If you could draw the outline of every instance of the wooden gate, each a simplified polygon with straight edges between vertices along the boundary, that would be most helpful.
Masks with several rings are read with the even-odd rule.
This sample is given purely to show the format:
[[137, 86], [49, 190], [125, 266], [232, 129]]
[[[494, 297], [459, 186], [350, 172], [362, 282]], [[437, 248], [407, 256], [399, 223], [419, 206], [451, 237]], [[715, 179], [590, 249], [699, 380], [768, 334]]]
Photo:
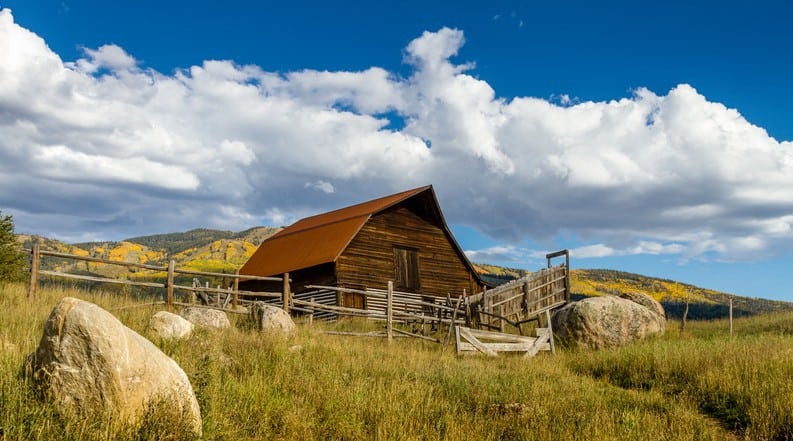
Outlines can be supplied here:
[[[567, 250], [547, 254], [548, 267], [490, 290], [486, 290], [468, 298], [471, 308], [471, 312], [481, 327], [502, 332], [507, 324], [514, 326], [522, 333], [521, 324], [531, 321], [538, 321], [542, 313], [564, 305], [569, 299], [569, 255]], [[565, 263], [551, 267], [551, 258], [565, 256]]]
[[547, 317], [548, 327], [536, 329], [536, 337], [523, 336], [478, 330], [460, 326], [455, 326], [455, 333], [457, 354], [461, 355], [473, 353], [481, 353], [495, 358], [499, 352], [520, 352], [527, 358], [535, 356], [539, 351], [544, 350], [555, 353], [552, 328], [550, 322], [550, 313], [547, 309], [545, 313]]

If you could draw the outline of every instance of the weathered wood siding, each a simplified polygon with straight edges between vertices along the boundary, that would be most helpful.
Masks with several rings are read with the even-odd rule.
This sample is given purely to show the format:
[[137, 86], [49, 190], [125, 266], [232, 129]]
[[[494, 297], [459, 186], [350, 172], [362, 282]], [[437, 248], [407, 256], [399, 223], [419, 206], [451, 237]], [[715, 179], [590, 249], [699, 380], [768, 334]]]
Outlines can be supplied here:
[[397, 206], [372, 217], [351, 242], [337, 262], [336, 272], [339, 285], [363, 285], [370, 288], [385, 289], [389, 280], [397, 280], [394, 247], [418, 250], [419, 282], [418, 292], [425, 294], [445, 297], [448, 292], [454, 299], [465, 289], [469, 295], [482, 289], [454, 249], [441, 228], [419, 216], [404, 206]]

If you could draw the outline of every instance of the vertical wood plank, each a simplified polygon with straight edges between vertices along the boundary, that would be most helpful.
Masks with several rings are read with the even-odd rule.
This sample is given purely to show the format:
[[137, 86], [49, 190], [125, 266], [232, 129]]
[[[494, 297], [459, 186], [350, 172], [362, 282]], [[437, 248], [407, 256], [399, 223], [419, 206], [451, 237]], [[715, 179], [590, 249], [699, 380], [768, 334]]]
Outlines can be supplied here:
[[472, 316], [471, 311], [471, 307], [466, 294], [466, 290], [465, 287], [462, 291], [462, 295], [464, 300], [465, 316], [465, 325], [469, 327], [471, 326]]
[[463, 296], [459, 296], [455, 305], [454, 310], [446, 338], [444, 341], [442, 348], [442, 351], [446, 351], [445, 350], [450, 341], [451, 337], [452, 330], [456, 327], [456, 321], [458, 310], [462, 302]]
[[232, 309], [237, 310], [238, 306], [239, 294], [239, 269], [237, 269], [235, 273], [235, 275], [233, 285], [233, 286]]
[[458, 356], [462, 353], [460, 342], [460, 326], [458, 325], [454, 327], [455, 331], [455, 338], [456, 352]]
[[29, 287], [28, 300], [31, 301], [35, 299], [38, 285], [38, 273], [40, 262], [40, 244], [36, 241], [33, 245], [31, 252], [30, 275], [30, 283]]
[[393, 281], [388, 280], [387, 289], [387, 317], [386, 326], [387, 338], [390, 344], [393, 338]]
[[552, 327], [550, 311], [546, 310], [545, 312], [546, 316], [547, 326], [549, 337], [549, 341], [550, 347], [552, 354], [555, 354], [555, 349], [554, 338], [553, 327]]
[[688, 312], [689, 312], [689, 305], [691, 292], [691, 288], [689, 288], [687, 292], [685, 308], [684, 312], [682, 316], [680, 331], [683, 332], [685, 331], [686, 324]]
[[291, 295], [290, 288], [289, 273], [283, 273], [283, 290], [282, 294], [283, 308], [288, 315], [290, 311], [290, 299]]
[[565, 250], [565, 282], [564, 280], [565, 288], [565, 301], [568, 302], [570, 301], [570, 254], [568, 250]]
[[173, 286], [174, 284], [174, 276], [175, 262], [172, 258], [169, 262], [167, 278], [166, 297], [166, 303], [169, 308], [173, 306], [174, 296]]
[[[488, 302], [489, 304], [488, 291], [486, 287], [482, 290], [482, 308], [484, 313], [490, 313], [489, 307]], [[491, 325], [491, 316], [487, 314], [482, 314], [482, 317], [480, 317], [480, 321], [487, 325]]]

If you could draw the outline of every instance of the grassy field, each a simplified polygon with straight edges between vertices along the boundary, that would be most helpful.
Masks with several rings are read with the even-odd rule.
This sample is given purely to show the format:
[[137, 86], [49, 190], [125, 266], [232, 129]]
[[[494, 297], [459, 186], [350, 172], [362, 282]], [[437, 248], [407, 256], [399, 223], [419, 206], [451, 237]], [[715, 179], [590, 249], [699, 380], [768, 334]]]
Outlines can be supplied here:
[[0, 285], [0, 440], [182, 439], [171, 421], [159, 421], [136, 431], [100, 421], [64, 419], [35, 396], [20, 370], [26, 355], [36, 348], [48, 313], [59, 298], [70, 296], [92, 301], [115, 313], [123, 323], [151, 339], [180, 364], [190, 378], [202, 409], [205, 440], [331, 439], [572, 440], [719, 440], [730, 439], [793, 440], [793, 314], [783, 313], [739, 319], [735, 324], [735, 337], [728, 336], [726, 322], [689, 322], [685, 334], [672, 322], [665, 336], [612, 351], [560, 351], [555, 357], [544, 353], [531, 360], [508, 356], [491, 359], [479, 357], [457, 358], [452, 348], [443, 353], [438, 344], [403, 338], [388, 344], [382, 339], [323, 335], [325, 329], [376, 329], [376, 322], [347, 322], [301, 326], [297, 335], [289, 341], [266, 339], [240, 322], [231, 330], [217, 333], [200, 332], [187, 342], [158, 342], [146, 329], [149, 317], [157, 310], [150, 307], [123, 309], [120, 297], [63, 288], [43, 288], [36, 303], [28, 303], [24, 285]]

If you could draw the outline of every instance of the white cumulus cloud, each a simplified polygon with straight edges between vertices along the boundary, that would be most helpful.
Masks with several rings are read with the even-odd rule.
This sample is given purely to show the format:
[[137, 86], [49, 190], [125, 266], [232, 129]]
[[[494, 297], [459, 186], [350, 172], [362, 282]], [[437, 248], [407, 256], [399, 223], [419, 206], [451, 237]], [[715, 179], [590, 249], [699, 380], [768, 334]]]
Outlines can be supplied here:
[[[123, 48], [112, 44], [85, 49], [83, 58], [63, 61], [37, 34], [18, 25], [8, 9], [0, 11], [0, 196], [0, 210], [14, 214], [19, 230], [65, 238], [104, 237], [111, 239], [197, 227], [246, 228], [259, 223], [282, 225], [308, 215], [429, 183], [434, 184], [448, 222], [473, 226], [502, 243], [518, 243], [527, 237], [547, 242], [564, 230], [588, 241], [573, 252], [580, 257], [667, 253], [685, 259], [748, 259], [793, 249], [793, 143], [771, 138], [764, 129], [748, 122], [739, 111], [709, 100], [690, 85], [681, 84], [668, 91], [635, 90], [631, 96], [596, 102], [569, 98], [501, 97], [486, 80], [475, 75], [475, 60], [458, 62], [465, 40], [464, 31], [447, 28], [423, 33], [405, 47], [404, 59], [410, 70], [403, 76], [374, 66], [360, 71], [320, 71], [268, 72], [256, 65], [240, 65], [231, 60], [210, 60], [166, 74], [147, 68]], [[531, 256], [533, 252], [515, 246], [468, 252], [472, 257], [497, 255], [512, 260]]]

